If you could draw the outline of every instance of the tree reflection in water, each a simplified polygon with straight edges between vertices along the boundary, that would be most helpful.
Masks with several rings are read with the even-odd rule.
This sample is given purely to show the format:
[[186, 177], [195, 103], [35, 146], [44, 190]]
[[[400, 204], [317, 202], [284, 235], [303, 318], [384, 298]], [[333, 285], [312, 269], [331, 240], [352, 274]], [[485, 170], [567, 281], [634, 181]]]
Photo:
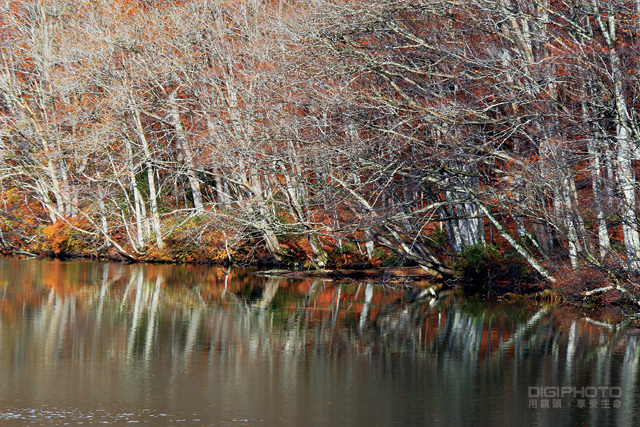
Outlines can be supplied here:
[[[237, 413], [278, 424], [280, 419], [299, 424], [322, 424], [334, 419], [356, 424], [372, 421], [386, 425], [398, 421], [414, 423], [484, 424], [524, 422], [531, 425], [552, 422], [629, 425], [638, 421], [638, 330], [634, 321], [595, 321], [567, 310], [523, 305], [471, 301], [445, 295], [436, 300], [411, 287], [383, 287], [373, 283], [261, 278], [246, 270], [191, 266], [135, 265], [67, 261], [1, 260], [0, 333], [0, 415], [42, 408], [57, 404], [85, 411], [108, 404], [133, 410], [147, 407], [147, 415], [131, 415], [139, 421], [167, 412], [180, 416], [187, 413], [211, 421], [229, 420]], [[562, 399], [562, 409], [530, 409], [529, 386], [621, 386], [623, 393], [621, 408], [578, 408], [575, 399]]]

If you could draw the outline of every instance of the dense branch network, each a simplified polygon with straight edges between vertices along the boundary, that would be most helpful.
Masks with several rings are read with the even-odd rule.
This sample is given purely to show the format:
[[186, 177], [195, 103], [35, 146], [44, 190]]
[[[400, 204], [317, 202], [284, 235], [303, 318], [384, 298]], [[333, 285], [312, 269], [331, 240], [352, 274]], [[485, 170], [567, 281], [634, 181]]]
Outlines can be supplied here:
[[640, 1], [466, 0], [285, 1], [77, 2], [43, 1], [4, 1], [0, 21], [0, 161], [2, 207], [1, 242], [6, 248], [66, 254], [115, 252], [128, 258], [231, 262], [251, 259], [261, 251], [279, 263], [296, 258], [322, 268], [358, 252], [366, 263], [386, 258], [419, 266], [441, 277], [456, 277], [453, 259], [468, 250], [492, 245], [516, 253], [542, 278], [554, 282], [555, 272], [564, 267], [601, 269], [614, 278], [640, 271], [640, 239], [637, 214], [638, 124], [638, 37]]

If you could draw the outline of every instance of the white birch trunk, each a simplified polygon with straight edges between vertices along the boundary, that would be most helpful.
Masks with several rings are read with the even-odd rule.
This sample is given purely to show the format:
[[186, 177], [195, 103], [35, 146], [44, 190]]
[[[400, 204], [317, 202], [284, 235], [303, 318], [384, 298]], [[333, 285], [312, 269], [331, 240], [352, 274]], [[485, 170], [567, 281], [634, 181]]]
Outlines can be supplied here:
[[140, 117], [140, 114], [136, 106], [132, 106], [131, 111], [133, 116], [136, 134], [142, 146], [144, 151], [149, 189], [149, 194], [151, 209], [151, 214], [152, 224], [158, 249], [163, 249], [165, 245], [163, 240], [158, 205], [158, 198], [155, 179], [154, 168], [151, 160], [152, 158], [148, 142], [144, 133]]
[[169, 97], [170, 115], [170, 122], [174, 129], [175, 135], [183, 152], [185, 161], [187, 168], [187, 175], [192, 193], [194, 208], [197, 214], [201, 214], [204, 213], [204, 208], [202, 196], [200, 188], [200, 183], [196, 175], [192, 152], [185, 134], [180, 118], [177, 102], [175, 98], [175, 92], [172, 92]]
[[635, 188], [636, 182], [632, 161], [636, 152], [632, 142], [632, 128], [623, 86], [623, 81], [621, 59], [617, 50], [616, 15], [608, 12], [606, 23], [599, 11], [597, 0], [592, 0], [595, 16], [609, 49], [609, 56], [616, 109], [617, 123], [616, 133], [617, 151], [617, 180], [622, 196], [621, 216], [628, 268], [634, 271], [640, 270], [640, 235], [638, 231], [636, 209], [636, 192]]
[[517, 242], [497, 220], [492, 214], [489, 209], [482, 204], [478, 203], [479, 208], [496, 228], [502, 237], [538, 272], [545, 278], [554, 284], [557, 280], [523, 247]]
[[[133, 156], [133, 152], [130, 141], [125, 137], [125, 147], [127, 152], [128, 172], [133, 193], [134, 201], [133, 206], [135, 219], [137, 244], [140, 249], [144, 249], [146, 246], [146, 242], [144, 230], [146, 219], [146, 213], [142, 209], [144, 206], [137, 184], [135, 176], [135, 172]], [[147, 232], [146, 237], [150, 237], [150, 232]]]
[[596, 215], [598, 236], [598, 244], [600, 260], [604, 259], [611, 249], [607, 225], [603, 207], [604, 201], [602, 187], [602, 177], [601, 172], [602, 168], [601, 155], [596, 145], [596, 141], [589, 139], [588, 144], [588, 148], [591, 164], [592, 187], [594, 206], [596, 211]]

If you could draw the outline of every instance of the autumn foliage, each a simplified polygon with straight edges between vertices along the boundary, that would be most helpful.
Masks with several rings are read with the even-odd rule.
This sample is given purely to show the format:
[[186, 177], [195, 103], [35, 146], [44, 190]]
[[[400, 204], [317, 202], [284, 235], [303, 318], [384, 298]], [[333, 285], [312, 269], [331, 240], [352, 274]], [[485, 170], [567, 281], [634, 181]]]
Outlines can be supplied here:
[[443, 279], [465, 277], [484, 286], [487, 279], [555, 282], [563, 269], [600, 271], [605, 280], [632, 280], [640, 269], [640, 237], [637, 218], [638, 126], [638, 12], [635, 1], [396, 1], [197, 1], [171, 2], [111, 1], [70, 2], [52, 0], [4, 2], [0, 7], [0, 236], [5, 252], [24, 251], [60, 256], [109, 256], [120, 259], [220, 263], [269, 263], [307, 268], [417, 265]]

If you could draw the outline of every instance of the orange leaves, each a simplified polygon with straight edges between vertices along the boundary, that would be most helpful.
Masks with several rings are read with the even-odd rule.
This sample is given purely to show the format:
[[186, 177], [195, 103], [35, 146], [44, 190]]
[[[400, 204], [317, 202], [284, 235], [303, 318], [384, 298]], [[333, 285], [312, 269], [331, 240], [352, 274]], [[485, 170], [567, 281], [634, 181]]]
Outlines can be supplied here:
[[524, 159], [525, 162], [531, 164], [536, 163], [540, 161], [540, 157], [539, 156], [534, 154], [528, 158]]
[[86, 251], [86, 245], [83, 239], [84, 235], [77, 230], [80, 229], [89, 228], [86, 219], [76, 217], [65, 220], [60, 220], [53, 224], [48, 225], [41, 228], [37, 231], [38, 242], [37, 251], [51, 254], [55, 256], [78, 255]]

